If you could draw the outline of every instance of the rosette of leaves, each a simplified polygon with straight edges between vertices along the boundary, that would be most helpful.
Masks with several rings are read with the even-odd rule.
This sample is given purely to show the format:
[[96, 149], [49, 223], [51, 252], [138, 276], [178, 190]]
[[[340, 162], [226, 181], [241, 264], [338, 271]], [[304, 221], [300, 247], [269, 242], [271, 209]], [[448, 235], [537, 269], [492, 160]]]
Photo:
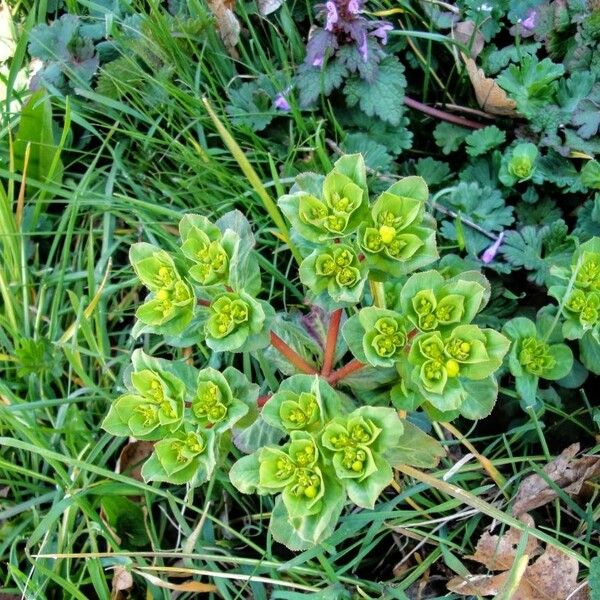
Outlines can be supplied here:
[[537, 146], [531, 143], [519, 143], [505, 152], [502, 158], [500, 170], [498, 176], [501, 182], [506, 186], [511, 187], [518, 183], [524, 182], [533, 178], [535, 183], [536, 165], [538, 154]]
[[201, 483], [210, 477], [217, 463], [217, 448], [226, 448], [230, 437], [223, 435], [243, 419], [255, 405], [258, 394], [258, 386], [251, 384], [243, 374], [233, 367], [226, 368], [222, 373], [211, 368], [199, 370], [185, 364], [151, 357], [137, 349], [132, 356], [132, 368], [125, 376], [126, 393], [114, 400], [102, 424], [103, 428], [111, 434], [156, 442], [153, 454], [143, 465], [142, 476], [147, 481], [162, 481], [177, 484], [189, 482]]
[[321, 441], [325, 455], [333, 467], [336, 477], [345, 486], [349, 499], [359, 507], [374, 509], [375, 501], [392, 480], [393, 476], [391, 461], [393, 462], [393, 451], [398, 445], [403, 433], [403, 426], [395, 410], [390, 408], [365, 406], [357, 409], [345, 417], [337, 417], [326, 425], [321, 436]]
[[136, 311], [136, 317], [145, 326], [142, 330], [169, 335], [177, 335], [184, 331], [194, 316], [196, 302], [193, 289], [182, 276], [173, 258], [169, 253], [150, 244], [142, 242], [132, 245], [129, 255], [131, 263], [137, 276], [151, 292], [144, 302]]
[[429, 332], [437, 330], [446, 333], [459, 324], [467, 324], [472, 322], [475, 317], [486, 305], [490, 296], [490, 285], [486, 278], [477, 271], [467, 271], [446, 280], [438, 271], [430, 270], [425, 272], [413, 274], [406, 282], [400, 293], [400, 304], [402, 312], [417, 329], [423, 332]]
[[278, 494], [270, 523], [270, 531], [276, 540], [295, 550], [308, 548], [331, 535], [343, 510], [346, 499], [343, 487], [325, 466], [322, 453], [314, 436], [305, 431], [295, 430], [290, 433], [290, 441], [282, 446], [268, 446], [238, 460], [230, 470], [230, 480], [242, 493], [257, 493], [261, 495]]
[[269, 338], [269, 331], [265, 325], [267, 317], [272, 318], [274, 311], [266, 302], [256, 299], [243, 290], [238, 292], [226, 292], [216, 298], [208, 308], [209, 314], [204, 326], [205, 342], [210, 349], [220, 352], [235, 352], [252, 351], [267, 345]]
[[565, 285], [551, 286], [548, 293], [559, 301], [565, 320], [563, 326], [564, 337], [568, 339], [580, 339], [589, 331], [598, 342], [599, 338], [600, 308], [600, 238], [595, 237], [582, 245], [574, 252], [570, 269], [552, 270], [553, 274], [568, 280]]
[[249, 412], [249, 406], [255, 398], [256, 394], [253, 394], [244, 375], [232, 367], [228, 367], [222, 373], [212, 368], [206, 368], [201, 370], [198, 375], [195, 393], [191, 401], [191, 411], [196, 422], [203, 428], [209, 428], [216, 432], [222, 432], [230, 429]]
[[343, 331], [344, 338], [353, 354], [358, 360], [376, 367], [393, 367], [405, 351], [405, 347], [409, 341], [409, 333], [414, 327], [403, 315], [395, 311], [376, 307], [367, 307], [360, 310], [358, 314], [353, 316], [344, 324]]
[[147, 481], [161, 481], [176, 484], [182, 484], [190, 482], [199, 483], [207, 481], [212, 474], [216, 465], [215, 446], [215, 432], [205, 429], [193, 431], [184, 428], [157, 442], [154, 451], [144, 464], [141, 471], [142, 477]]
[[564, 285], [557, 285], [550, 287], [548, 293], [558, 301], [561, 315], [564, 319], [562, 327], [562, 333], [565, 338], [571, 340], [578, 339], [579, 343], [581, 360], [585, 367], [596, 374], [600, 374], [600, 238], [594, 237], [582, 245], [574, 252], [570, 268], [566, 269], [557, 267], [550, 270], [552, 274], [565, 281]]
[[365, 254], [366, 262], [372, 276], [381, 279], [388, 275], [397, 277], [426, 266], [438, 258], [435, 236], [435, 221], [425, 213], [425, 203], [428, 197], [428, 189], [424, 180], [417, 176], [409, 176], [399, 180], [380, 195], [371, 207], [370, 217], [363, 222], [359, 229], [359, 243]]
[[361, 300], [367, 276], [366, 265], [360, 261], [357, 255], [357, 248], [353, 245], [342, 243], [317, 247], [308, 257], [302, 261], [299, 271], [301, 282], [310, 290], [310, 294], [319, 298], [319, 303], [328, 308], [336, 308], [355, 305]]
[[364, 161], [361, 154], [345, 156], [336, 161], [334, 168], [325, 178], [312, 174], [305, 174], [297, 178], [297, 182], [289, 194], [282, 196], [277, 203], [298, 234], [308, 241], [318, 244], [347, 236], [355, 232], [363, 220], [368, 210], [368, 195], [366, 183], [366, 173]]
[[182, 244], [181, 248], [183, 255], [192, 263], [188, 270], [190, 277], [202, 286], [222, 285], [228, 283], [229, 277], [229, 268], [232, 256], [239, 238], [232, 230], [227, 229], [223, 235], [219, 228], [210, 222], [206, 217], [198, 215], [186, 215], [180, 220], [179, 229]]
[[554, 381], [566, 377], [570, 372], [573, 366], [573, 356], [569, 347], [563, 343], [559, 328], [553, 327], [553, 319], [549, 317], [550, 324], [539, 318], [537, 323], [525, 317], [518, 317], [508, 321], [503, 328], [503, 333], [511, 339], [511, 348], [508, 357], [508, 365], [511, 373], [515, 378], [516, 390], [520, 395], [526, 407], [535, 406], [539, 379]]
[[268, 327], [275, 313], [269, 304], [256, 298], [261, 289], [261, 278], [257, 260], [252, 251], [255, 242], [249, 223], [239, 211], [231, 211], [214, 223], [200, 215], [185, 215], [179, 225], [181, 244], [173, 255], [148, 243], [135, 243], [130, 250], [130, 260], [138, 277], [151, 292], [136, 312], [137, 321], [133, 331], [134, 336], [149, 332], [165, 335], [171, 345], [191, 345], [201, 339], [214, 351], [251, 351], [267, 345], [269, 340]]
[[[478, 419], [489, 415], [497, 397], [498, 386], [493, 374], [502, 364], [504, 357], [509, 350], [510, 342], [505, 336], [491, 329], [484, 329], [472, 324], [459, 325], [448, 331], [436, 331], [418, 334], [413, 341], [406, 362], [402, 365], [400, 370], [410, 374], [410, 386], [416, 389], [421, 402], [426, 402], [426, 409], [433, 408], [432, 417], [438, 411], [446, 414], [448, 419], [454, 413], [472, 419]], [[402, 391], [394, 389], [392, 395]]]
[[171, 373], [157, 369], [144, 368], [131, 372], [126, 382], [127, 392], [115, 400], [103, 422], [102, 427], [113, 435], [132, 436], [140, 440], [158, 440], [180, 428], [183, 419], [184, 401], [186, 393], [185, 384]]
[[293, 375], [282, 382], [277, 392], [273, 394], [263, 408], [262, 417], [268, 424], [284, 431], [289, 434], [293, 431], [299, 430], [314, 433], [320, 431], [326, 422], [341, 413], [345, 412], [344, 406], [337, 392], [321, 378], [308, 375]]
[[268, 446], [238, 460], [230, 471], [230, 480], [242, 493], [279, 494], [271, 518], [270, 530], [275, 539], [296, 550], [313, 546], [331, 535], [348, 498], [355, 504], [364, 508], [372, 508], [382, 491], [392, 480], [392, 465], [401, 461], [400, 439], [403, 435], [403, 425], [394, 409], [379, 407], [362, 407], [348, 413], [334, 390], [323, 381], [314, 377], [298, 375], [283, 383], [282, 389], [265, 404], [262, 417], [269, 423], [287, 432], [290, 440], [282, 446]]

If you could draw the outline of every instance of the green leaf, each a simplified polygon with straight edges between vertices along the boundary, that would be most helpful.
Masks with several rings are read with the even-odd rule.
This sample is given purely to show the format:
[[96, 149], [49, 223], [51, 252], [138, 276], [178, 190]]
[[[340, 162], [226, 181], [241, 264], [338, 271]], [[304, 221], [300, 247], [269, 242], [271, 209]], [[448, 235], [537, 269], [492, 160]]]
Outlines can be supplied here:
[[101, 501], [102, 510], [108, 523], [122, 541], [124, 547], [141, 547], [146, 545], [149, 541], [146, 529], [144, 512], [140, 506], [125, 497], [113, 495], [103, 497]]
[[294, 81], [299, 94], [299, 105], [304, 108], [307, 108], [317, 100], [321, 94], [328, 96], [336, 89], [341, 86], [349, 71], [345, 63], [339, 60], [334, 59], [326, 62], [322, 68], [303, 63], [298, 67]]
[[261, 493], [259, 490], [259, 466], [258, 451], [246, 456], [244, 456], [234, 463], [229, 472], [229, 478], [232, 484], [242, 493], [247, 494]]
[[375, 80], [371, 83], [355, 75], [348, 79], [344, 88], [344, 92], [348, 106], [353, 107], [357, 105], [369, 116], [376, 116], [393, 125], [400, 125], [404, 110], [403, 100], [406, 83], [403, 66], [395, 56], [389, 56], [381, 61]]
[[408, 420], [403, 420], [404, 431], [396, 447], [390, 450], [387, 456], [391, 464], [395, 466], [404, 464], [414, 466], [420, 468], [432, 468], [436, 466], [441, 458], [445, 456], [446, 452], [441, 444]]
[[578, 127], [577, 131], [578, 135], [585, 139], [588, 139], [596, 135], [600, 127], [600, 112], [598, 108], [600, 101], [600, 83], [596, 83], [589, 97], [584, 99], [579, 102], [576, 109], [572, 115], [571, 119], [573, 124]]
[[436, 144], [442, 149], [443, 154], [449, 154], [457, 150], [469, 135], [469, 130], [446, 122], [441, 122], [436, 125], [433, 133]]
[[251, 425], [241, 428], [234, 428], [233, 433], [233, 442], [238, 449], [246, 453], [252, 453], [266, 446], [278, 444], [285, 435], [280, 428], [274, 427], [261, 418], [257, 418]]
[[583, 185], [589, 188], [596, 189], [600, 189], [600, 163], [595, 160], [591, 160], [586, 162], [580, 173], [581, 178]]
[[366, 133], [350, 133], [345, 137], [341, 146], [344, 151], [348, 153], [361, 152], [364, 156], [365, 161], [368, 167], [376, 171], [385, 172], [390, 171], [394, 159], [388, 152], [386, 146], [376, 141]]
[[229, 272], [229, 284], [234, 291], [244, 290], [251, 295], [257, 295], [261, 289], [261, 275], [254, 249], [256, 243], [251, 225], [245, 216], [238, 210], [234, 210], [227, 213], [217, 220], [215, 224], [221, 231], [223, 235], [223, 245], [227, 249], [227, 241], [233, 232], [235, 238]]
[[269, 125], [277, 113], [273, 106], [273, 101], [276, 94], [274, 87], [267, 77], [262, 76], [256, 80], [241, 84], [238, 88], [230, 88], [229, 93], [230, 103], [226, 108], [227, 112], [231, 117], [233, 123], [246, 126], [255, 131], [262, 131]]
[[459, 408], [460, 414], [466, 418], [473, 420], [477, 420], [487, 417], [491, 413], [497, 398], [498, 388], [496, 380], [491, 376], [485, 379], [476, 381], [465, 379], [462, 383], [466, 396]]
[[49, 25], [42, 23], [33, 28], [29, 36], [29, 54], [33, 57], [38, 58], [44, 63], [42, 67], [35, 75], [32, 81], [33, 88], [37, 90], [40, 86], [55, 87], [66, 93], [74, 91], [76, 87], [87, 87], [99, 67], [99, 57], [94, 43], [102, 34], [102, 27], [99, 36], [97, 31], [85, 25], [80, 17], [69, 14], [63, 14], [60, 19], [54, 21]]
[[557, 88], [556, 80], [564, 74], [564, 66], [560, 64], [555, 64], [548, 58], [541, 60], [534, 56], [523, 56], [519, 65], [511, 65], [497, 77], [497, 84], [506, 91], [510, 97], [516, 101], [518, 111], [529, 118], [533, 116], [536, 110], [543, 108], [552, 98]]
[[588, 370], [597, 375], [600, 375], [600, 343], [593, 336], [592, 332], [588, 331], [579, 341], [580, 357], [583, 364]]
[[54, 140], [51, 102], [45, 90], [41, 89], [32, 94], [21, 110], [19, 125], [14, 144], [14, 150], [15, 170], [22, 174], [24, 173], [26, 152], [28, 144], [30, 149], [27, 164], [27, 178], [42, 183], [46, 182], [58, 185], [62, 182], [63, 166], [59, 156], [59, 149]]
[[551, 285], [553, 280], [551, 273], [551, 267], [565, 267], [569, 265], [576, 242], [572, 236], [567, 235], [568, 229], [564, 221], [559, 220], [549, 226], [539, 227], [529, 226], [524, 227], [519, 231], [507, 231], [501, 251], [508, 262], [515, 267], [522, 267], [529, 271], [528, 279], [539, 285]]
[[539, 377], [530, 373], [525, 373], [515, 379], [515, 385], [517, 393], [520, 395], [521, 401], [521, 405], [526, 408], [535, 407], [536, 403], [536, 398], [538, 389]]
[[467, 146], [466, 151], [471, 156], [478, 156], [484, 154], [503, 143], [505, 141], [506, 137], [505, 133], [495, 126], [488, 126], [473, 132], [467, 136], [465, 140]]
[[[451, 194], [439, 200], [446, 206], [459, 214], [490, 232], [500, 232], [514, 222], [513, 207], [506, 204], [501, 194], [497, 189], [481, 186], [477, 183], [460, 182], [453, 190]], [[465, 245], [469, 253], [473, 255], [479, 255], [490, 243], [489, 238], [466, 224], [463, 228]], [[440, 233], [449, 240], [455, 241], [457, 237], [456, 226], [452, 220], [444, 220], [440, 228]]]

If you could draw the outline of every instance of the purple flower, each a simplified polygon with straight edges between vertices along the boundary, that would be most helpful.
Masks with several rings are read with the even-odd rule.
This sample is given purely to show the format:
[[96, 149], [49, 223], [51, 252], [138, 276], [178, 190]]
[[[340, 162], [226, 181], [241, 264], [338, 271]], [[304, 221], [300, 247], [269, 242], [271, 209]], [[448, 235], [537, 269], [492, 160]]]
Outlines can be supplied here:
[[277, 94], [274, 100], [273, 105], [277, 110], [286, 111], [290, 111], [291, 107], [283, 92]]
[[535, 33], [535, 29], [538, 23], [540, 14], [534, 7], [528, 10], [525, 18], [521, 20], [521, 19], [509, 29], [510, 34], [514, 36], [519, 36], [525, 38], [533, 36]]
[[537, 11], [533, 9], [530, 9], [527, 18], [521, 22], [522, 27], [529, 30], [533, 30], [535, 28], [536, 24]]
[[388, 31], [393, 30], [393, 26], [387, 22], [383, 22], [381, 25], [371, 32], [371, 35], [380, 39], [383, 46], [387, 44]]
[[362, 57], [364, 62], [366, 63], [368, 59], [368, 40], [366, 32], [362, 31], [360, 36], [359, 51]]
[[322, 68], [324, 64], [330, 60], [339, 58], [336, 55], [339, 49], [343, 47], [349, 50], [341, 58], [350, 71], [356, 71], [356, 53], [364, 63], [371, 63], [372, 67], [366, 70], [368, 74], [360, 75], [371, 82], [376, 78], [377, 64], [385, 55], [381, 47], [387, 43], [388, 33], [394, 27], [386, 21], [368, 19], [363, 13], [364, 0], [328, 0], [323, 4], [317, 5], [317, 18], [322, 23], [321, 27], [315, 27], [309, 36], [305, 64], [312, 67]]
[[334, 30], [334, 26], [338, 23], [339, 19], [338, 11], [335, 3], [331, 0], [326, 3], [326, 20], [325, 29], [331, 32]]
[[360, 13], [362, 8], [362, 4], [361, 0], [349, 0], [347, 7], [349, 13], [356, 15]]
[[504, 230], [499, 235], [494, 243], [483, 252], [481, 259], [486, 265], [493, 261], [502, 243], [504, 236]]

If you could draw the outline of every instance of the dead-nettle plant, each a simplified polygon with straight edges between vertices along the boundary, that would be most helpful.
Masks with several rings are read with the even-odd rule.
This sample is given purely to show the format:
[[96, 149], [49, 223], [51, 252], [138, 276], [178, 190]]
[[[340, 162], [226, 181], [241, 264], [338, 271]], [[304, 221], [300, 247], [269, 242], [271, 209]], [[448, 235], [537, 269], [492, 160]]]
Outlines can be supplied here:
[[[433, 467], [444, 453], [441, 445], [406, 418], [408, 412], [420, 410], [432, 420], [447, 421], [460, 416], [478, 420], [491, 412], [499, 390], [494, 376], [511, 344], [503, 334], [474, 325], [473, 321], [490, 297], [490, 285], [481, 273], [470, 270], [447, 279], [435, 270], [420, 271], [438, 259], [434, 220], [426, 211], [428, 188], [421, 177], [404, 177], [371, 202], [362, 155], [347, 155], [338, 160], [329, 175], [302, 174], [278, 205], [291, 224], [291, 240], [302, 257], [298, 273], [311, 309], [309, 315], [275, 310], [264, 298], [251, 226], [239, 211], [230, 212], [213, 224], [202, 216], [186, 215], [179, 224], [180, 246], [173, 253], [146, 243], [133, 244], [130, 255], [133, 268], [150, 293], [137, 311], [134, 335], [158, 333], [172, 346], [204, 345], [209, 365], [197, 370], [189, 361], [156, 359], [137, 349], [125, 378], [125, 392], [115, 400], [102, 426], [110, 433], [155, 442], [154, 451], [141, 470], [145, 480], [200, 485], [220, 469], [241, 492], [275, 496], [269, 529], [274, 539], [298, 551], [329, 538], [346, 506], [372, 509], [381, 493], [393, 482], [394, 466]], [[533, 375], [556, 375], [546, 356], [555, 357], [555, 347], [549, 347], [540, 361], [535, 346]], [[521, 364], [536, 333], [533, 329], [519, 349]], [[238, 364], [235, 354], [245, 354]]]

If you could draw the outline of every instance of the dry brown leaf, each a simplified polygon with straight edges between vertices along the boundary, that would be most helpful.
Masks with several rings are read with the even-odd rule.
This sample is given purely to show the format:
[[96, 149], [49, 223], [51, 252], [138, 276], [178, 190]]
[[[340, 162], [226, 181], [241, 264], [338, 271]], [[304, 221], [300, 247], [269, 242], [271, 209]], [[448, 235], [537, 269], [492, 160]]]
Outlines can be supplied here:
[[[567, 600], [585, 600], [588, 596], [588, 591], [585, 585], [578, 589], [577, 579], [579, 570], [578, 561], [552, 546], [548, 545], [543, 553], [526, 567], [515, 591], [511, 596], [511, 600]], [[483, 564], [492, 571], [503, 571], [499, 573], [486, 575], [473, 575], [466, 577], [454, 577], [447, 585], [449, 590], [460, 595], [494, 596], [503, 591], [508, 582], [510, 571], [516, 558], [516, 552], [522, 533], [511, 527], [503, 536], [491, 536], [487, 532], [482, 535], [477, 545], [474, 555], [465, 557]], [[538, 541], [530, 536], [526, 544], [524, 554], [530, 558], [539, 552], [540, 548]], [[534, 526], [530, 515], [524, 515], [523, 521], [529, 526]]]
[[257, 0], [259, 11], [261, 15], [265, 16], [275, 11], [282, 5], [284, 0]]
[[517, 116], [516, 106], [516, 102], [508, 97], [505, 91], [499, 87], [494, 79], [486, 77], [482, 69], [478, 68], [474, 60], [461, 53], [464, 62], [476, 95], [477, 100], [481, 108], [485, 111], [492, 114], [504, 116]]
[[150, 455], [153, 452], [154, 446], [153, 442], [132, 440], [124, 446], [120, 454], [116, 467], [116, 472], [121, 473], [142, 482], [141, 471], [144, 462]]
[[136, 570], [135, 572], [153, 584], [161, 588], [177, 591], [197, 592], [204, 593], [217, 592], [218, 588], [213, 584], [202, 583], [191, 579], [182, 583], [172, 583], [146, 572]]
[[208, 5], [216, 21], [218, 31], [221, 38], [230, 55], [234, 58], [238, 58], [239, 55], [235, 47], [238, 43], [241, 29], [239, 21], [235, 15], [233, 10], [235, 5], [235, 0], [208, 0]]
[[[476, 548], [474, 555], [465, 557], [482, 564], [491, 570], [505, 570], [510, 569], [515, 559], [517, 546], [523, 533], [520, 530], [510, 527], [507, 532], [502, 535], [490, 535], [487, 531], [483, 533], [478, 542]], [[536, 538], [529, 536], [525, 549], [525, 553], [532, 557], [539, 549], [539, 545]], [[534, 527], [533, 519], [528, 515], [523, 515], [522, 521], [529, 527]]]
[[[600, 456], [587, 456], [573, 460], [580, 447], [577, 442], [567, 448], [553, 461], [547, 464], [543, 470], [547, 477], [571, 496], [579, 494], [585, 482], [600, 476]], [[539, 474], [533, 474], [523, 480], [518, 489], [512, 510], [514, 515], [519, 515], [546, 504], [556, 498], [557, 494]]]
[[126, 597], [123, 592], [133, 588], [133, 578], [131, 572], [121, 567], [115, 567], [114, 574], [112, 579], [111, 600], [121, 600]]
[[467, 47], [471, 46], [470, 51], [471, 58], [474, 59], [480, 54], [484, 47], [485, 41], [483, 35], [477, 30], [474, 22], [467, 20], [455, 24], [452, 30], [453, 37], [460, 43]]

